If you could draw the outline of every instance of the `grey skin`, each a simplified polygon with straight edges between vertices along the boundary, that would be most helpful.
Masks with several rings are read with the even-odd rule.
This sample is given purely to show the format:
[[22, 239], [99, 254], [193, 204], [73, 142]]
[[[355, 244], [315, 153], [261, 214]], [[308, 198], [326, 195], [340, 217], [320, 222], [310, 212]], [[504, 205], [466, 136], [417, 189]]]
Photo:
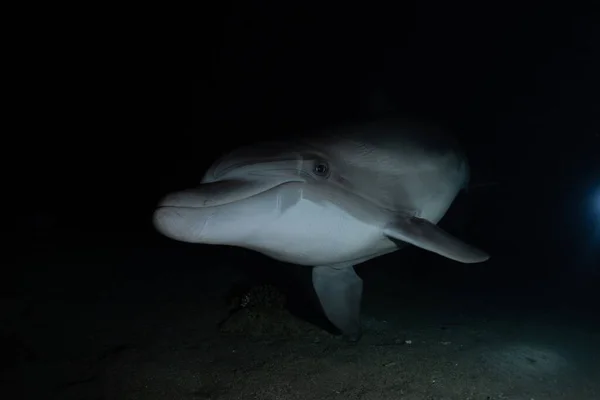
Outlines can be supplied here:
[[486, 261], [489, 257], [486, 253], [461, 241], [436, 226], [468, 179], [468, 163], [454, 141], [437, 129], [400, 120], [384, 120], [320, 132], [297, 140], [264, 143], [235, 150], [214, 163], [205, 174], [198, 187], [170, 194], [161, 201], [154, 213], [154, 225], [159, 232], [173, 239], [184, 242], [238, 246], [254, 250], [281, 261], [313, 267], [312, 280], [321, 305], [328, 319], [349, 339], [357, 341], [361, 334], [360, 311], [362, 280], [355, 272], [353, 266], [398, 249], [407, 243], [462, 263], [476, 263]]

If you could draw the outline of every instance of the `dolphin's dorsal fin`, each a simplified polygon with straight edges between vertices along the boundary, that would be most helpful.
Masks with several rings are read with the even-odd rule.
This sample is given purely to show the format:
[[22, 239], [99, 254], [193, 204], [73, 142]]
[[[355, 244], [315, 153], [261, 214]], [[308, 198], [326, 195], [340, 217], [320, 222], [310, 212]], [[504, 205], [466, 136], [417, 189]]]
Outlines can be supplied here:
[[430, 222], [422, 218], [411, 216], [407, 216], [398, 218], [384, 229], [384, 234], [392, 238], [400, 240], [421, 248], [438, 254], [453, 260], [464, 263], [477, 263], [485, 261], [489, 259], [489, 255], [483, 251], [461, 241]]

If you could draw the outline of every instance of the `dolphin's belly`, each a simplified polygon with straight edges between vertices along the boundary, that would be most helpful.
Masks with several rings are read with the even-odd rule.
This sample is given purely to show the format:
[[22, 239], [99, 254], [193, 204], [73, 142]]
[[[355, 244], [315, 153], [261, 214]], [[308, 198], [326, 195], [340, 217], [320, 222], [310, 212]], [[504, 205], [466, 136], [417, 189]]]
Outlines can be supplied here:
[[358, 217], [349, 213], [344, 209], [328, 202], [317, 203], [306, 200], [300, 200], [293, 206], [285, 210], [274, 219], [266, 223], [248, 237], [242, 245], [260, 252], [268, 256], [283, 261], [303, 265], [329, 265], [356, 261], [356, 263], [392, 251], [396, 248], [395, 244], [384, 236], [382, 231], [387, 217], [382, 213], [372, 212]]

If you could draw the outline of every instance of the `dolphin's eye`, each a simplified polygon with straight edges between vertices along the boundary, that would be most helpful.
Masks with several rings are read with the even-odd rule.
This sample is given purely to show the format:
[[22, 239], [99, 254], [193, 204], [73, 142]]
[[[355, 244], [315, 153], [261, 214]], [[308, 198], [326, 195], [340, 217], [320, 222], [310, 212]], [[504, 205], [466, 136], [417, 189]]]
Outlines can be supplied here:
[[329, 168], [327, 164], [323, 162], [319, 162], [315, 164], [313, 171], [316, 175], [321, 176], [325, 176], [328, 174]]

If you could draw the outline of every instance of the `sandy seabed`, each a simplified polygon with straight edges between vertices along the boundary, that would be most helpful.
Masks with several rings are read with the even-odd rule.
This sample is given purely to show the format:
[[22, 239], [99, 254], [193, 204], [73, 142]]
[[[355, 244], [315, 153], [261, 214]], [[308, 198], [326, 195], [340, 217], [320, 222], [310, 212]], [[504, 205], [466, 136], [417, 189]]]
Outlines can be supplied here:
[[199, 283], [190, 277], [179, 276], [177, 282], [162, 279], [126, 280], [97, 292], [82, 290], [77, 296], [63, 296], [61, 290], [34, 304], [18, 298], [5, 300], [2, 351], [2, 399], [153, 400], [215, 399], [224, 400], [334, 399], [397, 400], [554, 400], [600, 400], [600, 333], [554, 313], [500, 311], [493, 313], [467, 310], [463, 307], [431, 299], [423, 304], [404, 291], [402, 299], [394, 299], [392, 291], [370, 289], [367, 281], [364, 299], [364, 337], [357, 343], [349, 343], [293, 316], [287, 310], [239, 312], [226, 328], [217, 329], [217, 324], [228, 311], [223, 295], [227, 289], [227, 281]]

